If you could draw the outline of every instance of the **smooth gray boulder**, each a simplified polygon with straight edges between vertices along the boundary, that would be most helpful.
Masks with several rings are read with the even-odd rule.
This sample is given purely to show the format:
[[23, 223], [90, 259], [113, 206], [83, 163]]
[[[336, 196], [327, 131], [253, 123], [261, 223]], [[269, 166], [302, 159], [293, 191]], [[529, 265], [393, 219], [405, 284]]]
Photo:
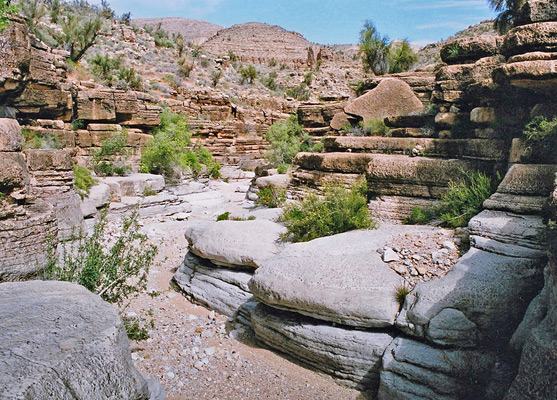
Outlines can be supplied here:
[[111, 191], [110, 186], [106, 184], [101, 182], [91, 187], [88, 195], [83, 200], [81, 204], [81, 209], [84, 217], [88, 217], [92, 216], [96, 213], [98, 209], [110, 204], [111, 198]]
[[115, 308], [80, 286], [72, 283], [48, 281], [31, 281], [27, 282], [0, 284], [0, 338], [0, 399], [67, 400], [148, 400], [150, 396], [147, 383], [134, 367], [124, 326]]
[[406, 338], [398, 337], [389, 346], [386, 350], [383, 357], [380, 386], [378, 396], [378, 400], [444, 400], [487, 399], [485, 392], [488, 387], [488, 380], [496, 361], [495, 355], [487, 350], [444, 349], [438, 348]]
[[544, 244], [540, 242], [540, 235], [545, 229], [542, 217], [533, 215], [519, 215], [503, 211], [485, 210], [470, 220], [468, 227], [473, 245], [478, 248], [491, 252], [503, 255], [521, 258], [532, 258], [537, 259], [545, 257], [546, 251]]
[[0, 118], [0, 152], [13, 152], [21, 150], [24, 142], [24, 139], [22, 135], [21, 128], [17, 120], [8, 118]]
[[403, 279], [393, 271], [383, 262], [377, 249], [384, 246], [394, 234], [403, 231], [403, 227], [384, 225], [376, 230], [359, 230], [322, 238], [308, 242], [291, 244], [274, 257], [263, 261], [249, 284], [252, 293], [257, 300], [273, 307], [297, 312], [318, 319], [359, 327], [384, 327], [392, 325], [399, 306], [394, 297], [396, 287], [403, 285]]
[[433, 343], [444, 346], [475, 347], [483, 343], [495, 344], [508, 341], [520, 322], [529, 303], [539, 292], [543, 284], [543, 260], [509, 257], [471, 248], [453, 267], [444, 278], [429, 282], [418, 283], [408, 296], [396, 322], [397, 327], [410, 335], [426, 339]]
[[281, 247], [279, 243], [280, 235], [287, 231], [282, 225], [266, 220], [252, 220], [250, 221], [222, 221], [205, 224], [192, 225], [186, 232], [186, 237], [191, 246], [190, 250], [198, 256], [209, 260], [215, 264], [227, 267], [256, 268], [265, 260], [277, 253]]
[[365, 390], [377, 391], [379, 382], [379, 374], [383, 352], [392, 341], [394, 337], [391, 333], [364, 331], [342, 326], [335, 326], [320, 321], [283, 311], [279, 311], [260, 303], [251, 311], [251, 318], [256, 338], [266, 345], [285, 354], [290, 358], [306, 367], [331, 376], [337, 381], [347, 386]]
[[233, 270], [217, 266], [209, 261], [201, 258], [190, 252], [188, 252], [179, 268], [175, 274], [173, 279], [182, 290], [193, 300], [230, 317], [234, 317], [242, 304], [250, 300], [252, 296], [247, 285], [253, 274], [249, 271]]

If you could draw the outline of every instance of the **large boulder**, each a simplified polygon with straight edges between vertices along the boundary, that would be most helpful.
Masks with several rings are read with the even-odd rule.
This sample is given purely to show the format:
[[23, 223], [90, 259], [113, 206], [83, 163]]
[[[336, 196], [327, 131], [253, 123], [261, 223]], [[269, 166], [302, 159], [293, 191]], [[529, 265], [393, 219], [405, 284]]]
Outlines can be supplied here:
[[0, 152], [5, 152], [20, 151], [23, 145], [24, 140], [21, 132], [21, 128], [18, 122], [14, 119], [4, 118], [0, 118]]
[[197, 223], [189, 227], [186, 232], [186, 238], [190, 244], [190, 250], [199, 257], [207, 259], [213, 263], [222, 266], [234, 268], [258, 268], [263, 261], [271, 257], [279, 251], [280, 247], [279, 242], [280, 236], [287, 231], [282, 225], [266, 220], [253, 220], [251, 221], [224, 221], [202, 224]]
[[524, 23], [538, 22], [553, 21], [557, 20], [557, 4], [555, 1], [547, 0], [528, 0], [521, 9], [518, 16], [519, 22]]
[[0, 152], [0, 191], [4, 193], [9, 193], [12, 189], [27, 188], [29, 185], [29, 175], [23, 154], [18, 152]]
[[483, 343], [497, 344], [508, 341], [520, 322], [529, 303], [536, 296], [543, 284], [543, 260], [511, 257], [496, 254], [477, 249], [472, 247], [453, 267], [445, 277], [435, 281], [419, 283], [407, 297], [403, 308], [397, 320], [397, 327], [409, 334], [443, 346], [475, 347]]
[[0, 320], [0, 335], [3, 339], [0, 343], [0, 399], [41, 399], [93, 400], [97, 399], [130, 400], [148, 400], [150, 396], [147, 383], [133, 365], [125, 329], [116, 309], [82, 287], [72, 283], [32, 281], [21, 283], [0, 283]]
[[449, 349], [437, 348], [407, 338], [399, 337], [392, 342], [384, 353], [381, 375], [381, 380], [378, 397], [379, 400], [413, 400], [417, 399], [432, 400], [488, 399], [485, 392], [489, 384], [490, 372], [494, 367], [496, 360], [494, 354], [484, 350]]
[[359, 327], [384, 327], [392, 325], [399, 306], [395, 299], [395, 289], [403, 284], [403, 280], [383, 262], [376, 250], [385, 245], [395, 233], [400, 233], [404, 229], [385, 224], [377, 230], [359, 230], [313, 240], [309, 242], [288, 245], [277, 255], [262, 262], [249, 284], [252, 293], [257, 300], [273, 307], [296, 312], [318, 319]]
[[252, 297], [248, 287], [248, 282], [252, 278], [253, 274], [248, 271], [224, 268], [216, 265], [205, 259], [199, 257], [190, 252], [188, 252], [179, 268], [175, 274], [173, 279], [186, 295], [196, 302], [202, 304], [227, 316], [232, 317], [236, 315], [241, 305], [249, 301]]
[[363, 118], [364, 122], [374, 119], [382, 119], [389, 116], [405, 115], [410, 113], [423, 111], [424, 107], [410, 86], [402, 80], [394, 78], [383, 79], [376, 88], [359, 97], [345, 107], [344, 111], [348, 114], [357, 116]]
[[381, 358], [386, 348], [393, 340], [393, 333], [358, 330], [329, 324], [310, 318], [302, 318], [296, 314], [276, 310], [259, 303], [251, 313], [251, 319], [257, 340], [274, 349], [281, 352], [302, 365], [331, 376], [337, 381], [347, 386], [365, 390], [377, 391], [379, 381], [379, 373], [381, 366]]

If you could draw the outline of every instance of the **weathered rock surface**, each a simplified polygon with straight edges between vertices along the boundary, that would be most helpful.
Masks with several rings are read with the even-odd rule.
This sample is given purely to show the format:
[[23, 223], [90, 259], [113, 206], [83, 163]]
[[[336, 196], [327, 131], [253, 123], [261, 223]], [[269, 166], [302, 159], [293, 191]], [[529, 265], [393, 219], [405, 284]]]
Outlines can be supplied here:
[[551, 21], [549, 22], [539, 22], [516, 27], [510, 30], [505, 37], [503, 42], [502, 51], [507, 57], [513, 55], [535, 51], [553, 51], [557, 50], [557, 21]]
[[0, 152], [7, 152], [20, 151], [23, 145], [24, 140], [21, 132], [21, 128], [18, 122], [14, 119], [4, 118], [0, 118]]
[[0, 247], [2, 256], [0, 258], [0, 281], [19, 280], [31, 277], [42, 271], [46, 266], [48, 254], [47, 250], [49, 237], [57, 237], [57, 225], [54, 211], [52, 206], [46, 203], [41, 203], [26, 209], [26, 215], [8, 219], [0, 220]]
[[529, 0], [525, 1], [523, 6], [519, 12], [518, 18], [521, 23], [541, 22], [548, 21], [553, 21], [557, 20], [557, 5], [555, 2], [546, 0]]
[[381, 364], [381, 358], [385, 349], [392, 341], [394, 337], [391, 333], [363, 331], [341, 326], [335, 326], [309, 318], [302, 318], [292, 313], [277, 310], [259, 303], [251, 313], [252, 323], [257, 339], [268, 346], [285, 354], [290, 358], [303, 365], [317, 371], [331, 376], [342, 384], [360, 389], [376, 391], [379, 383], [379, 372]]
[[345, 152], [333, 153], [311, 153], [299, 152], [294, 159], [294, 163], [305, 169], [312, 170], [317, 170], [329, 172], [335, 172], [363, 174], [373, 156], [371, 154], [361, 153], [349, 153]]
[[82, 287], [72, 283], [32, 281], [23, 283], [4, 283], [0, 285], [1, 318], [0, 335], [3, 339], [0, 345], [2, 356], [0, 360], [0, 399], [76, 399], [91, 400], [98, 399], [147, 400], [150, 396], [147, 384], [133, 365], [124, 326], [115, 309]]
[[400, 234], [400, 229], [385, 225], [376, 230], [365, 231], [359, 230], [322, 238], [307, 242], [288, 245], [274, 257], [261, 262], [258, 269], [249, 284], [252, 293], [257, 300], [273, 307], [292, 311], [318, 319], [359, 327], [385, 327], [393, 324], [398, 305], [394, 298], [395, 287], [402, 285], [402, 279], [383, 262], [376, 250], [384, 245], [395, 232]]
[[447, 43], [442, 48], [440, 53], [442, 61], [451, 64], [464, 64], [476, 61], [484, 57], [492, 56], [497, 54], [498, 42], [499, 37], [490, 35], [481, 35], [475, 37], [467, 38]]
[[500, 344], [508, 340], [518, 325], [530, 301], [540, 290], [543, 278], [542, 269], [543, 260], [511, 257], [496, 254], [473, 248], [458, 261], [444, 278], [430, 282], [419, 283], [407, 297], [405, 304], [397, 320], [397, 326], [410, 335], [427, 339], [431, 342], [444, 346], [475, 347], [482, 343]]
[[199, 257], [188, 251], [183, 262], [175, 274], [173, 279], [184, 292], [188, 296], [193, 300], [230, 317], [236, 316], [241, 305], [249, 301], [252, 297], [247, 284], [253, 275], [250, 271], [235, 270], [221, 267], [216, 265], [205, 259]]
[[362, 118], [365, 122], [372, 119], [383, 118], [390, 116], [404, 115], [414, 112], [419, 112], [423, 111], [423, 104], [417, 97], [410, 86], [401, 80], [393, 78], [382, 80], [376, 88], [361, 96], [345, 107], [345, 112], [350, 115], [355, 115]]
[[384, 354], [381, 375], [381, 380], [378, 397], [381, 400], [412, 400], [416, 399], [441, 400], [486, 399], [485, 391], [488, 385], [488, 376], [495, 363], [495, 357], [487, 351], [447, 349], [438, 348], [406, 338], [398, 337], [389, 345]]
[[488, 251], [506, 256], [539, 259], [545, 257], [545, 245], [541, 243], [539, 238], [541, 233], [545, 228], [542, 217], [533, 215], [518, 215], [502, 211], [489, 210], [485, 210], [470, 220], [469, 225], [471, 240], [475, 247]]
[[112, 199], [114, 201], [119, 201], [123, 197], [142, 196], [147, 189], [150, 191], [160, 192], [165, 186], [165, 181], [162, 175], [136, 173], [123, 177], [110, 177], [106, 178], [101, 181], [110, 187]]
[[263, 261], [271, 257], [279, 251], [280, 246], [278, 242], [281, 234], [287, 232], [284, 227], [276, 223], [266, 220], [254, 220], [250, 221], [221, 221], [208, 224], [196, 224], [187, 230], [186, 235], [192, 252], [200, 257], [207, 259], [215, 264], [228, 267], [258, 268]]
[[0, 152], [0, 190], [5, 193], [9, 193], [11, 190], [21, 188], [27, 188], [29, 184], [29, 174], [25, 162], [25, 160], [22, 153], [16, 152]]

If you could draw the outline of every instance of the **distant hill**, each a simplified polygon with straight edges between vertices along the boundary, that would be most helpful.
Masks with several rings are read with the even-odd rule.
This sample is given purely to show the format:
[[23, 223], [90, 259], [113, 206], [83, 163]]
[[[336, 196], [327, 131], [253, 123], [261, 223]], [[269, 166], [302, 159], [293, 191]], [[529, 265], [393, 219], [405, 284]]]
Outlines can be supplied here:
[[141, 27], [149, 26], [156, 27], [160, 23], [162, 29], [172, 34], [180, 33], [187, 40], [197, 44], [201, 44], [221, 30], [225, 27], [211, 23], [205, 21], [174, 17], [167, 18], [143, 18], [133, 19], [132, 23]]
[[204, 50], [216, 56], [228, 55], [230, 51], [234, 53], [240, 61], [262, 64], [268, 63], [271, 59], [275, 59], [278, 63], [297, 64], [306, 64], [308, 57], [308, 48], [314, 46], [299, 33], [288, 31], [280, 27], [256, 22], [251, 22], [234, 26], [219, 31], [202, 45]]

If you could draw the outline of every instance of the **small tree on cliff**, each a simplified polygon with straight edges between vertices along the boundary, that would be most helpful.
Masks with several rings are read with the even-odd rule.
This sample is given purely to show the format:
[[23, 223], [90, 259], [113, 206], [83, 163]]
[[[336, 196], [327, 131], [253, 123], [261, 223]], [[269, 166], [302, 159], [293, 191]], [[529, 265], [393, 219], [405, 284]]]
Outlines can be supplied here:
[[494, 24], [495, 29], [503, 34], [515, 26], [518, 16], [520, 10], [526, 2], [526, 0], [488, 0], [490, 7], [494, 10], [499, 12], [499, 14], [496, 18]]
[[60, 21], [63, 33], [59, 39], [60, 43], [64, 45], [70, 53], [70, 59], [74, 62], [78, 62], [84, 55], [89, 48], [94, 45], [97, 37], [101, 31], [103, 19], [98, 15], [87, 18], [82, 18], [73, 14], [68, 14], [67, 17]]

